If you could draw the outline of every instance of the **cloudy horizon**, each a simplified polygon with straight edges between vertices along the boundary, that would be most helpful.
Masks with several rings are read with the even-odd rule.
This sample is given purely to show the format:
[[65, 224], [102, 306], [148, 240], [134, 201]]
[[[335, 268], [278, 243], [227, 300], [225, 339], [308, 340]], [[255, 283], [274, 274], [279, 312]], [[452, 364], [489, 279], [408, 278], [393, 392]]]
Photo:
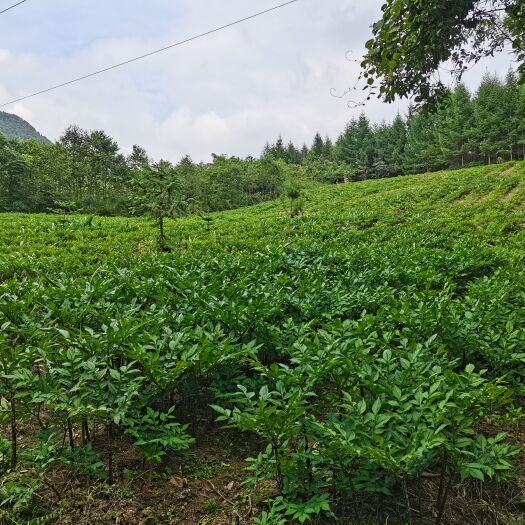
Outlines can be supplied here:
[[[68, 125], [75, 124], [87, 129], [102, 129], [116, 139], [125, 153], [135, 144], [145, 147], [151, 156], [176, 161], [188, 153], [195, 161], [207, 161], [212, 153], [242, 156], [259, 155], [266, 141], [274, 141], [280, 135], [300, 146], [311, 141], [316, 132], [335, 138], [351, 118], [357, 116], [363, 108], [348, 108], [346, 102], [330, 95], [331, 88], [341, 92], [354, 83], [359, 72], [358, 67], [344, 58], [349, 50], [358, 58], [370, 33], [370, 25], [380, 17], [381, 0], [360, 1], [354, 0], [300, 0], [295, 4], [158, 55], [67, 87], [1, 109], [25, 119], [51, 140], [56, 140]], [[97, 0], [89, 2], [54, 0], [31, 0], [0, 16], [0, 104], [56, 84], [184, 39], [276, 5], [278, 0], [178, 1], [159, 0], [146, 8], [139, 0], [118, 1], [110, 4]], [[475, 90], [485, 70], [504, 75], [513, 62], [511, 56], [503, 54], [480, 64], [466, 75], [465, 82], [471, 90]], [[405, 100], [388, 105], [373, 99], [364, 110], [372, 122], [390, 119], [407, 108]], [[0, 0], [0, 10], [12, 4], [13, 0]]]

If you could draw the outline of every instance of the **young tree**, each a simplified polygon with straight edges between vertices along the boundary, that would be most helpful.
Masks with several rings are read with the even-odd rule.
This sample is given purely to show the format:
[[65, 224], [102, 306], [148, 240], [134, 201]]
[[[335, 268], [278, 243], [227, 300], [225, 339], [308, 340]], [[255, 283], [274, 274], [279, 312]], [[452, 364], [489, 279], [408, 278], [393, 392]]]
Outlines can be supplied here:
[[183, 214], [187, 207], [187, 200], [181, 193], [182, 182], [178, 176], [177, 172], [169, 162], [161, 160], [161, 162], [133, 171], [133, 185], [135, 189], [135, 210], [148, 215], [156, 220], [159, 229], [158, 248], [160, 252], [169, 251], [165, 229], [165, 219], [169, 217], [177, 217]]

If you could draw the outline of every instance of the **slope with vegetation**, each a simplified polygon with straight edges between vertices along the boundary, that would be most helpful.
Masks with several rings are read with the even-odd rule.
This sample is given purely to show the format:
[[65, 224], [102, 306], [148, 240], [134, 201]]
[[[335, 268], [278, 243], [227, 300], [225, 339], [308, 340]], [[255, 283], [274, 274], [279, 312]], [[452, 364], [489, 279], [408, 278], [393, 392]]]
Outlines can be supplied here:
[[70, 126], [56, 144], [42, 144], [32, 141], [8, 140], [0, 136], [0, 211], [45, 212], [80, 212], [107, 215], [140, 215], [145, 214], [179, 216], [236, 208], [270, 200], [283, 193], [285, 179], [308, 179], [320, 182], [339, 182], [391, 177], [404, 174], [497, 163], [525, 158], [525, 87], [518, 84], [514, 73], [510, 71], [504, 81], [487, 74], [474, 96], [461, 84], [451, 93], [448, 104], [431, 113], [411, 109], [406, 117], [399, 115], [390, 123], [371, 124], [365, 114], [351, 120], [335, 142], [316, 133], [311, 146], [299, 148], [279, 137], [274, 144], [267, 144], [260, 159], [214, 155], [210, 163], [196, 163], [186, 156], [176, 166], [164, 160], [154, 162], [143, 148], [135, 146], [131, 154], [124, 156], [116, 142], [104, 130], [87, 131], [75, 126]]
[[19, 116], [12, 114], [0, 111], [0, 132], [7, 137], [22, 140], [32, 139], [42, 143], [50, 144], [50, 141], [36, 130], [33, 126]]
[[348, 184], [296, 188], [283, 198], [249, 208], [165, 221], [165, 234], [172, 253], [157, 251], [157, 227], [147, 219], [15, 214], [0, 214], [0, 393], [3, 422], [0, 444], [0, 513], [7, 522], [90, 523], [252, 523], [270, 525], [300, 522], [387, 523], [519, 523], [522, 518], [524, 474], [522, 467], [525, 306], [525, 209], [525, 163], [514, 163]]

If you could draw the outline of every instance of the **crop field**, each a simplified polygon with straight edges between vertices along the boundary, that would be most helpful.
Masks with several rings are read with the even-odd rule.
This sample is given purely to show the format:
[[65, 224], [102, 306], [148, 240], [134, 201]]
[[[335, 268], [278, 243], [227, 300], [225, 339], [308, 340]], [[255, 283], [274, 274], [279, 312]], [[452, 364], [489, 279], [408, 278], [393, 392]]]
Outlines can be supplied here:
[[166, 221], [169, 253], [157, 253], [156, 226], [148, 220], [69, 215], [0, 214], [0, 473], [0, 514], [1, 524], [235, 524], [282, 525], [287, 523], [398, 524], [521, 524], [525, 519], [524, 415], [525, 329], [525, 162], [346, 184], [312, 186], [304, 190], [304, 212], [292, 217], [286, 198], [228, 212]]

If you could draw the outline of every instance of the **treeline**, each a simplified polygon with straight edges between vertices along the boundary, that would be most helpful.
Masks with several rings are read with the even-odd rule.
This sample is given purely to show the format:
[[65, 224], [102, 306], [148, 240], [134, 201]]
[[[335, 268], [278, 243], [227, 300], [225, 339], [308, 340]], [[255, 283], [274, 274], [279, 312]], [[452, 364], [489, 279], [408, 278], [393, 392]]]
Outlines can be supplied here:
[[213, 162], [196, 164], [188, 156], [176, 165], [166, 161], [153, 162], [142, 147], [134, 146], [131, 155], [125, 156], [120, 152], [118, 144], [103, 131], [88, 132], [76, 126], [70, 126], [56, 144], [45, 144], [34, 141], [20, 141], [0, 136], [0, 211], [39, 212], [79, 212], [106, 215], [125, 215], [134, 213], [153, 212], [152, 208], [160, 206], [165, 210], [171, 209], [169, 215], [217, 211], [254, 204], [279, 197], [285, 180], [283, 165], [270, 158], [244, 159], [214, 155]]
[[165, 161], [153, 162], [143, 148], [134, 145], [131, 155], [122, 154], [117, 143], [103, 131], [87, 131], [75, 126], [70, 126], [56, 144], [43, 144], [33, 140], [21, 141], [8, 139], [0, 135], [0, 211], [45, 212], [79, 212], [114, 215], [148, 212], [154, 216], [159, 208], [173, 215], [224, 210], [253, 204], [276, 198], [283, 192], [285, 180], [304, 177], [326, 183], [344, 182], [453, 168], [525, 158], [525, 86], [519, 84], [511, 71], [504, 81], [493, 75], [486, 75], [474, 96], [461, 84], [452, 92], [447, 104], [433, 113], [417, 112], [410, 108], [406, 117], [399, 115], [390, 123], [372, 124], [364, 114], [351, 120], [335, 142], [317, 133], [311, 145], [298, 148], [291, 142], [285, 143], [281, 137], [273, 144], [266, 145], [259, 159], [249, 157], [245, 159], [215, 155], [211, 163], [194, 163], [188, 156], [175, 165]]
[[374, 178], [390, 177], [404, 174], [447, 169], [519, 159], [525, 159], [525, 85], [519, 85], [514, 72], [509, 72], [504, 82], [494, 75], [485, 75], [476, 93], [472, 96], [465, 86], [460, 84], [451, 94], [445, 106], [433, 113], [417, 112], [410, 108], [406, 117], [399, 115], [391, 123], [371, 124], [365, 114], [350, 121], [335, 143], [317, 134], [310, 149], [305, 146], [298, 148], [291, 142], [285, 145], [280, 137], [275, 144], [266, 146], [263, 154], [290, 163], [304, 166], [309, 174], [316, 174], [317, 178], [329, 182], [343, 180], [352, 181]]

